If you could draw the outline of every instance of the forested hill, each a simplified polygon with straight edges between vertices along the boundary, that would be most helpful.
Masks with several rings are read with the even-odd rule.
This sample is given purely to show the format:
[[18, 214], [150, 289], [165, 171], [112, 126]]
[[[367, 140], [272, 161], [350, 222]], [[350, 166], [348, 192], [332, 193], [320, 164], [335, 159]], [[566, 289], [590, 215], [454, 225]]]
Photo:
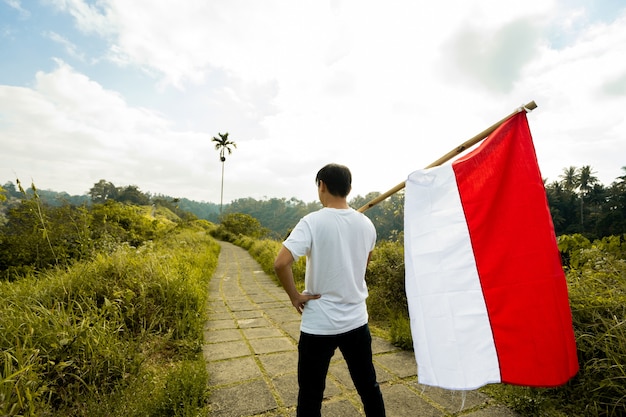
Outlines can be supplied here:
[[138, 187], [134, 185], [119, 187], [102, 179], [92, 187], [86, 195], [71, 195], [66, 192], [60, 192], [49, 190], [33, 189], [34, 184], [25, 189], [19, 184], [7, 182], [2, 186], [5, 195], [9, 200], [18, 201], [26, 195], [32, 197], [36, 192], [41, 201], [50, 206], [57, 207], [67, 204], [77, 206], [103, 203], [109, 200], [130, 204], [141, 205], [159, 204], [181, 214], [190, 213], [201, 219], [217, 222], [219, 218], [219, 205], [213, 203], [192, 201], [186, 198], [178, 198], [141, 191]]
[[[45, 204], [54, 207], [59, 207], [67, 204], [76, 206], [100, 204], [110, 200], [122, 203], [143, 206], [154, 205], [167, 208], [182, 218], [190, 215], [219, 224], [220, 214], [220, 206], [214, 203], [193, 201], [186, 198], [179, 198], [142, 192], [137, 186], [118, 187], [102, 179], [92, 187], [88, 194], [80, 196], [70, 195], [65, 192], [45, 190], [33, 189], [33, 185], [25, 189], [19, 184], [8, 182], [3, 185], [0, 194], [6, 196], [6, 201], [0, 204], [0, 226], [2, 222], [2, 212], [16, 205], [26, 197], [31, 198], [35, 195]], [[241, 213], [249, 215], [257, 219], [263, 228], [267, 229], [271, 238], [279, 239], [285, 236], [301, 217], [321, 207], [319, 202], [304, 202], [295, 198], [275, 198], [260, 200], [249, 198], [242, 198], [223, 205], [222, 210], [223, 214]], [[393, 239], [402, 231], [403, 223], [402, 212], [402, 195], [400, 194], [369, 210], [366, 214], [375, 222], [380, 239]], [[364, 197], [358, 195], [350, 201], [352, 207], [358, 208], [376, 197], [380, 193], [371, 193]]]
[[[590, 239], [626, 234], [626, 167], [622, 167], [625, 175], [618, 177], [609, 187], [600, 183], [589, 166], [565, 168], [559, 180], [546, 184], [546, 191], [556, 235], [581, 233]], [[23, 189], [21, 185], [7, 182], [0, 191], [0, 226], [3, 220], [2, 213], [28, 195], [32, 196], [36, 192], [41, 201], [50, 206], [69, 204], [76, 206], [104, 203], [108, 200], [137, 205], [157, 205], [168, 208], [182, 218], [192, 216], [219, 224], [221, 207], [216, 203], [192, 201], [186, 198], [178, 198], [141, 192], [137, 186], [118, 187], [102, 179], [92, 187], [86, 195], [72, 196], [66, 193], [44, 190]], [[279, 239], [285, 236], [302, 216], [321, 207], [318, 202], [304, 202], [295, 198], [274, 198], [262, 200], [242, 198], [223, 205], [222, 214], [242, 213], [252, 216], [260, 222], [261, 226], [269, 231], [269, 237]], [[372, 219], [377, 229], [379, 240], [395, 240], [402, 237], [403, 225], [403, 195], [401, 191], [367, 211], [366, 215]], [[349, 202], [352, 207], [359, 208], [380, 194], [370, 193], [365, 196], [354, 196]]]

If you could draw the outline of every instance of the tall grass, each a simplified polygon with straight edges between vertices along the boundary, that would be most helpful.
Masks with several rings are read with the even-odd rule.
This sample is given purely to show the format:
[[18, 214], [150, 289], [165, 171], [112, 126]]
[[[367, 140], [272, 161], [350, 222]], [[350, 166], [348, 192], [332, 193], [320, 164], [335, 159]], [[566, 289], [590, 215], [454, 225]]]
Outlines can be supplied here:
[[[32, 274], [14, 282], [0, 282], [0, 415], [94, 415], [106, 404], [107, 415], [183, 415], [177, 406], [157, 392], [177, 391], [173, 385], [190, 383], [206, 387], [206, 373], [201, 355], [202, 331], [208, 281], [216, 266], [219, 247], [202, 229], [188, 229], [179, 231], [157, 242], [136, 248], [124, 244], [108, 256], [98, 255], [90, 262], [79, 262], [68, 268], [50, 270], [36, 275]], [[129, 402], [125, 401], [116, 405], [115, 398], [125, 398], [133, 403], [133, 398], [143, 398], [148, 404], [136, 404], [136, 411], [128, 414]], [[191, 379], [175, 377], [180, 374], [197, 376]], [[127, 397], [125, 388], [133, 389], [136, 393]], [[146, 379], [157, 381], [156, 385], [144, 383]], [[149, 391], [145, 398], [139, 393]]]
[[[566, 267], [566, 272], [580, 364], [581, 369], [578, 376], [568, 385], [566, 393], [570, 402], [584, 408], [586, 415], [622, 416], [626, 414], [626, 241], [617, 236], [591, 242], [582, 240], [577, 247], [568, 248], [569, 263]], [[560, 241], [563, 247], [570, 237], [562, 237]]]

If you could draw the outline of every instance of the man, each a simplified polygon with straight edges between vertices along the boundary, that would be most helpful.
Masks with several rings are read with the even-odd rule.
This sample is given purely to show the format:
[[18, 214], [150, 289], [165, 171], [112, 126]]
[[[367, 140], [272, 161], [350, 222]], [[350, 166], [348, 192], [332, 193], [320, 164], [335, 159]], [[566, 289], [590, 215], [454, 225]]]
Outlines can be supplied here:
[[[385, 416], [384, 404], [372, 361], [371, 337], [368, 325], [368, 315], [365, 301], [368, 294], [365, 278], [366, 268], [376, 241], [376, 229], [367, 217], [348, 206], [347, 196], [351, 190], [351, 173], [347, 167], [336, 164], [325, 165], [316, 175], [319, 199], [323, 208], [302, 218], [284, 242], [276, 258], [274, 265], [277, 276], [295, 308], [302, 316], [299, 345], [298, 374], [299, 391], [297, 409], [297, 417], [321, 416], [321, 406], [329, 364], [336, 348], [340, 349], [349, 369], [353, 381], [363, 403], [366, 417]], [[293, 262], [306, 254], [305, 290], [300, 294], [295, 286], [292, 269]]]

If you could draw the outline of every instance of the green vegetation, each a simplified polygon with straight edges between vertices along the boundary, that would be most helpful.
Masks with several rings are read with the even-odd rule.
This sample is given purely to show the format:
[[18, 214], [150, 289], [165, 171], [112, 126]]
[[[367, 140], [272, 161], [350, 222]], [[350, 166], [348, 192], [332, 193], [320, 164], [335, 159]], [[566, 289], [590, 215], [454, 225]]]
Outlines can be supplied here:
[[546, 185], [546, 190], [555, 230], [558, 235], [580, 233], [591, 239], [598, 239], [606, 236], [626, 234], [626, 167], [621, 167], [625, 174], [620, 176], [608, 187], [600, 184], [590, 166], [584, 166], [579, 168], [573, 167], [564, 168], [560, 181], [555, 181]]
[[[249, 215], [258, 220], [267, 233], [266, 238], [283, 239], [302, 216], [321, 207], [318, 202], [306, 203], [295, 198], [272, 198], [261, 200], [242, 198], [223, 205], [223, 209], [214, 203], [192, 201], [185, 198], [177, 198], [140, 192], [137, 186], [116, 186], [105, 180], [99, 180], [85, 196], [70, 196], [66, 193], [56, 193], [52, 191], [37, 190], [41, 200], [51, 207], [69, 204], [73, 206], [88, 206], [92, 204], [102, 204], [109, 200], [129, 204], [142, 204], [146, 201], [168, 209], [183, 219], [193, 217], [219, 223], [222, 215], [239, 213]], [[622, 167], [624, 175], [618, 177], [609, 185], [600, 184], [591, 166], [565, 168], [559, 180], [546, 183], [546, 190], [553, 221], [557, 235], [579, 233], [590, 239], [626, 233], [626, 167]], [[403, 193], [397, 193], [364, 213], [372, 219], [377, 228], [379, 241], [388, 240], [400, 240], [403, 227]], [[13, 201], [22, 198], [22, 194], [12, 182], [2, 185], [9, 200], [4, 206], [11, 206]], [[357, 209], [381, 194], [373, 191], [364, 196], [356, 195], [350, 201], [350, 205]], [[0, 209], [0, 225], [4, 222]], [[32, 196], [32, 189], [27, 189], [26, 193]]]
[[[177, 374], [198, 374], [196, 384], [205, 388], [204, 362], [201, 353], [202, 333], [208, 278], [216, 266], [218, 247], [202, 230], [187, 230], [176, 234], [160, 243], [136, 249], [123, 245], [108, 256], [99, 256], [92, 261], [79, 262], [66, 269], [54, 269], [38, 274], [28, 275], [14, 282], [0, 282], [1, 348], [0, 414], [5, 415], [97, 415], [99, 409], [108, 410], [103, 415], [179, 415], [172, 412], [184, 398], [186, 389], [175, 386], [192, 383]], [[136, 391], [132, 386], [148, 382], [144, 399], [133, 399]], [[174, 403], [171, 397], [173, 390], [179, 390], [179, 397]], [[194, 399], [196, 407], [203, 405], [201, 396]], [[127, 407], [136, 407], [135, 413], [129, 414]], [[118, 397], [129, 397], [115, 405]], [[153, 409], [164, 409], [156, 414]]]
[[[0, 415], [138, 416], [197, 415], [205, 404], [207, 375], [201, 349], [207, 283], [216, 265], [219, 248], [214, 238], [230, 241], [248, 250], [268, 274], [273, 275], [273, 261], [285, 236], [301, 216], [320, 207], [317, 203], [305, 204], [295, 199], [237, 200], [226, 206], [219, 227], [186, 211], [191, 201], [143, 194], [135, 187], [118, 188], [103, 180], [91, 189], [91, 200], [61, 198], [50, 192], [6, 184], [0, 190]], [[526, 417], [555, 416], [625, 416], [626, 410], [626, 174], [607, 187], [598, 184], [590, 167], [565, 169], [562, 180], [545, 186], [566, 274], [581, 370], [565, 387], [541, 389], [495, 384], [483, 390]], [[413, 348], [404, 289], [403, 196], [401, 192], [366, 212], [376, 225], [379, 239], [366, 275], [370, 291], [368, 302], [373, 331], [388, 338], [403, 349]], [[296, 262], [294, 273], [298, 286], [303, 287], [305, 260]], [[351, 206], [360, 207], [378, 194], [374, 193], [352, 199]], [[208, 208], [195, 202], [194, 212]], [[209, 216], [219, 217], [213, 204]]]
[[[40, 202], [36, 193], [10, 208], [1, 229], [0, 251], [3, 261], [0, 295], [0, 415], [45, 416], [193, 416], [205, 405], [208, 377], [201, 351], [208, 282], [217, 264], [219, 245], [207, 233], [215, 227], [205, 221], [183, 221], [167, 210], [127, 205], [111, 201], [88, 209], [68, 206], [50, 207]], [[14, 250], [18, 256], [7, 257]], [[28, 242], [20, 244], [20, 237]]]

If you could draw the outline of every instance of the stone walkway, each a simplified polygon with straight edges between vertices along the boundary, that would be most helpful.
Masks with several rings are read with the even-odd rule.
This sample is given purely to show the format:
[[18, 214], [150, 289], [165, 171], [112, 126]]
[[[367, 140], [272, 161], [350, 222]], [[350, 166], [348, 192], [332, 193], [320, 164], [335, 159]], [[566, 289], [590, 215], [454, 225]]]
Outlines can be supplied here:
[[[263, 272], [257, 262], [244, 250], [229, 243], [221, 242], [221, 251], [217, 270], [210, 283], [209, 320], [206, 325], [204, 352], [210, 379], [210, 415], [214, 417], [275, 416], [294, 416], [297, 393], [297, 346], [300, 318], [282, 289], [273, 279]], [[496, 404], [488, 397], [476, 391], [454, 392], [418, 384], [416, 376], [416, 363], [413, 353], [400, 350], [384, 340], [374, 337], [373, 346], [375, 367], [384, 397], [388, 417], [449, 417], [453, 416], [484, 417], [513, 417], [518, 415]], [[325, 417], [335, 416], [342, 417], [363, 416], [362, 405], [352, 383], [345, 363], [337, 350], [330, 367], [322, 412]]]

